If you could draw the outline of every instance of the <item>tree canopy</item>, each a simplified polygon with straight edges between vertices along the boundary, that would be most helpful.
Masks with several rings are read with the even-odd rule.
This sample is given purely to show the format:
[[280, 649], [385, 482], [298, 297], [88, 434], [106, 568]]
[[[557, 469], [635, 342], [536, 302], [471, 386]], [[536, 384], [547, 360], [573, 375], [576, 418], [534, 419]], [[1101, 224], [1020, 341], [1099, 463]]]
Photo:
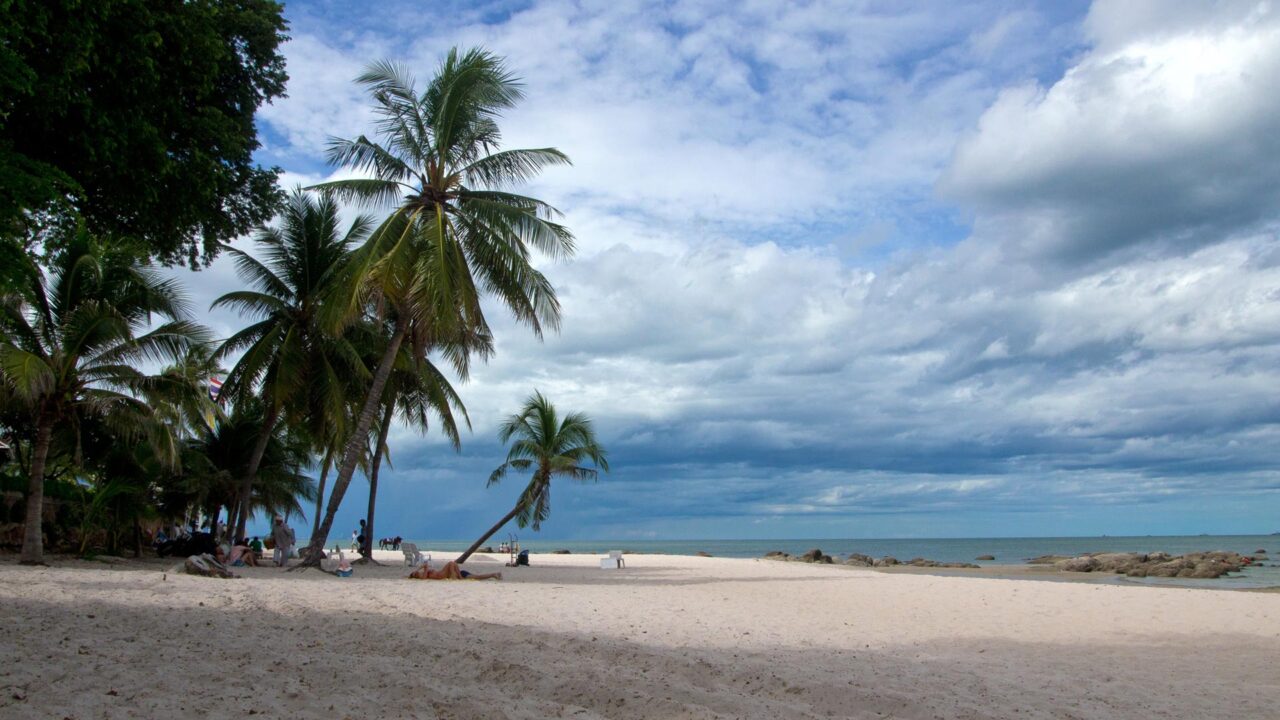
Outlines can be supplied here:
[[283, 96], [287, 77], [279, 45], [286, 37], [281, 3], [269, 0], [0, 0], [0, 237], [37, 234], [52, 213], [79, 213], [91, 231], [101, 235], [127, 235], [145, 242], [151, 256], [167, 263], [185, 261], [193, 266], [212, 259], [222, 243], [270, 219], [281, 195], [275, 185], [278, 170], [258, 167], [251, 156], [260, 145], [253, 119], [261, 104]]

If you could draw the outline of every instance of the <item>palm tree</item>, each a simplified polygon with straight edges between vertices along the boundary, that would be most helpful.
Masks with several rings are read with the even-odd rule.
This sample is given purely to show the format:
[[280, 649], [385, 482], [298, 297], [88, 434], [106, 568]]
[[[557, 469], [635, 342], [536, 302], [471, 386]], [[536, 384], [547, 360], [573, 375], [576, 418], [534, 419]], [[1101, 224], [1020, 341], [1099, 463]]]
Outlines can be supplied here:
[[[237, 404], [231, 413], [198, 436], [187, 441], [180, 484], [189, 495], [190, 502], [206, 510], [210, 517], [216, 518], [222, 505], [238, 499], [240, 474], [252, 455], [257, 453], [267, 413], [260, 403], [243, 402]], [[270, 514], [299, 515], [303, 513], [300, 500], [313, 500], [316, 491], [314, 482], [304, 472], [311, 460], [309, 444], [277, 422], [267, 435], [268, 441], [259, 458], [260, 462], [249, 510], [261, 509]]]
[[351, 322], [370, 302], [387, 311], [393, 327], [341, 457], [324, 520], [312, 542], [309, 564], [316, 565], [324, 542], [383, 403], [383, 395], [402, 344], [408, 343], [416, 358], [426, 358], [434, 338], [489, 332], [479, 301], [485, 293], [495, 297], [540, 337], [543, 325], [559, 327], [559, 305], [549, 281], [530, 263], [531, 247], [555, 259], [573, 253], [572, 233], [554, 220], [559, 213], [547, 203], [503, 189], [532, 178], [544, 167], [568, 163], [567, 156], [555, 149], [499, 150], [501, 135], [495, 118], [522, 98], [520, 86], [499, 57], [478, 49], [461, 53], [454, 48], [420, 96], [405, 70], [386, 62], [373, 65], [357, 79], [373, 94], [382, 144], [362, 136], [354, 140], [335, 139], [330, 145], [330, 161], [373, 177], [328, 182], [315, 187], [341, 198], [372, 205], [396, 204], [392, 212], [373, 233], [350, 265], [352, 292], [337, 322]]
[[[461, 449], [459, 428], [454, 413], [458, 412], [469, 430], [470, 421], [461, 399], [444, 373], [429, 360], [417, 361], [404, 346], [392, 371], [384, 397], [382, 414], [371, 450], [370, 489], [365, 532], [365, 544], [360, 553], [366, 558], [372, 557], [377, 489], [381, 462], [390, 455], [386, 441], [395, 417], [398, 413], [405, 423], [424, 434], [429, 430], [431, 415], [436, 417], [442, 430], [457, 452]], [[485, 357], [492, 353], [492, 338], [487, 335], [475, 335], [445, 342], [433, 343], [444, 356], [453, 360], [455, 371], [464, 382], [468, 376], [470, 355], [475, 352]]]
[[[42, 514], [45, 467], [55, 426], [76, 428], [85, 417], [102, 418], [112, 430], [126, 437], [163, 430], [163, 423], [146, 422], [153, 410], [132, 393], [144, 392], [156, 382], [135, 367], [136, 362], [179, 357], [189, 346], [206, 341], [205, 330], [187, 319], [187, 305], [174, 280], [163, 280], [136, 249], [119, 242], [99, 242], [81, 229], [53, 259], [48, 276], [35, 272], [23, 292], [0, 298], [0, 323], [4, 327], [0, 345], [0, 370], [14, 397], [24, 405], [34, 431], [21, 563], [43, 563]], [[157, 435], [150, 438], [162, 451], [173, 446], [170, 440]], [[146, 332], [156, 316], [166, 321]]]
[[244, 466], [229, 525], [237, 538], [242, 536], [249, 516], [253, 484], [267, 444], [283, 414], [294, 426], [305, 427], [311, 437], [343, 436], [351, 381], [367, 373], [358, 355], [343, 337], [326, 333], [320, 324], [322, 301], [340, 278], [338, 271], [347, 261], [351, 246], [364, 238], [370, 221], [363, 216], [356, 219], [345, 233], [339, 231], [338, 208], [332, 197], [313, 198], [297, 188], [286, 203], [279, 228], [263, 228], [255, 238], [262, 260], [232, 247], [225, 248], [235, 259], [238, 275], [254, 289], [227, 293], [216, 300], [210, 308], [231, 307], [257, 321], [227, 339], [213, 356], [217, 360], [244, 351], [225, 379], [222, 391], [242, 402], [257, 388], [266, 409], [260, 435]]
[[[579, 482], [596, 481], [599, 470], [610, 471], [605, 450], [597, 441], [591, 421], [583, 413], [571, 413], [560, 419], [553, 404], [539, 392], [535, 391], [518, 414], [512, 416], [500, 427], [499, 440], [504, 444], [515, 438], [509, 450], [506, 461], [491, 474], [487, 486], [499, 482], [509, 470], [533, 470], [529, 483], [521, 494], [514, 508], [474, 543], [457, 561], [461, 565], [488, 539], [514, 518], [521, 528], [531, 526], [536, 532], [550, 514], [550, 484], [553, 477], [562, 476]], [[584, 467], [585, 461], [589, 461], [595, 467]]]

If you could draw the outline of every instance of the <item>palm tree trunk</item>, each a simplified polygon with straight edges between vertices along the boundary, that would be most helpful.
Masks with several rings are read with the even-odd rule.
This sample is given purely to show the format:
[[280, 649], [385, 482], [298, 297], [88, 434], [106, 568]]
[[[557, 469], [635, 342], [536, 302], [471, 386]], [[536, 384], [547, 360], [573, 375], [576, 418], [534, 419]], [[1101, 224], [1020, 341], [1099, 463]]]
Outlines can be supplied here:
[[361, 455], [366, 448], [368, 433], [373, 423], [400, 347], [407, 334], [407, 320], [397, 320], [396, 329], [389, 341], [371, 384], [355, 428], [347, 440], [343, 456], [321, 527], [311, 540], [305, 557], [299, 567], [319, 567], [324, 543], [332, 526], [334, 518], [353, 476]]
[[[272, 436], [279, 412], [275, 406], [269, 404], [263, 423], [262, 429], [255, 446], [241, 484], [240, 508], [233, 534], [233, 540], [242, 537], [245, 533], [248, 518], [251, 513], [252, 486], [269, 442]], [[229, 517], [228, 530], [232, 528]]]
[[394, 414], [395, 402], [388, 402], [381, 423], [370, 475], [370, 489], [367, 513], [364, 544], [360, 551], [364, 558], [372, 561], [372, 543], [374, 535], [374, 523], [377, 487], [380, 465], [385, 453], [387, 437]]
[[322, 470], [318, 485], [318, 491], [316, 500], [315, 511], [313, 515], [313, 526], [310, 537], [314, 537], [318, 532], [321, 519], [321, 514], [323, 510], [323, 500], [327, 481], [327, 477], [332, 465], [332, 450], [327, 450], [322, 461]]
[[42, 414], [37, 421], [37, 429], [32, 456], [28, 493], [26, 498], [24, 540], [20, 558], [21, 564], [32, 565], [44, 564], [43, 555], [43, 536], [42, 532], [44, 472], [53, 428], [53, 421]]
[[460, 565], [464, 563], [477, 549], [517, 515], [521, 506], [519, 502], [515, 507], [483, 535], [458, 558], [455, 562]]

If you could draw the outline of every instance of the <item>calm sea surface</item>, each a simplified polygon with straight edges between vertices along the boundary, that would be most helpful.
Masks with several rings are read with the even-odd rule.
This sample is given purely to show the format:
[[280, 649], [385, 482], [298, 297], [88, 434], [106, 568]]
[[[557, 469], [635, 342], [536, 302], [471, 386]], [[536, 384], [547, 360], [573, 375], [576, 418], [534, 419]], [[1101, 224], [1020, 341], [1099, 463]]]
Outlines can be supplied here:
[[[1250, 588], [1280, 586], [1280, 539], [1278, 535], [1200, 536], [1016, 538], [715, 540], [563, 540], [521, 539], [521, 546], [535, 553], [565, 549], [574, 554], [602, 554], [615, 548], [641, 553], [689, 555], [705, 552], [717, 557], [754, 558], [776, 549], [796, 555], [816, 547], [833, 556], [856, 552], [876, 557], [889, 555], [904, 561], [917, 557], [946, 562], [975, 562], [981, 566], [1023, 565], [1026, 559], [1046, 554], [1073, 555], [1094, 552], [1167, 552], [1173, 554], [1224, 549], [1250, 555], [1262, 548], [1275, 558], [1235, 576], [1211, 580], [1182, 580], [1171, 583], [1163, 578], [1159, 583], [1203, 587]], [[426, 539], [413, 541], [421, 547], [444, 551], [464, 551], [472, 541]], [[975, 561], [980, 555], [994, 555], [995, 561]], [[496, 548], [502, 539], [495, 536], [489, 544]], [[1117, 582], [1145, 582], [1140, 580], [1115, 578]]]

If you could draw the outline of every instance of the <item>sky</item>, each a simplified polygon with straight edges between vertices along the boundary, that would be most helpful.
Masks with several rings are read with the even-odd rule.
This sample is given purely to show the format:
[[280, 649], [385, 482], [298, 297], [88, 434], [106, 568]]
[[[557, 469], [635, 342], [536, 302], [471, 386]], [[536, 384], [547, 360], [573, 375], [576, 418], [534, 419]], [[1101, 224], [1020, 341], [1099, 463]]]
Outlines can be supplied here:
[[[352, 81], [367, 63], [385, 58], [406, 64], [425, 83], [451, 46], [490, 48], [523, 79], [527, 99], [501, 119], [506, 147], [558, 147], [573, 159], [523, 189], [562, 210], [579, 248], [571, 261], [540, 260], [563, 305], [563, 329], [541, 341], [491, 308], [498, 353], [459, 388], [474, 426], [457, 454], [438, 436], [396, 427], [380, 484], [377, 536], [474, 538], [513, 505], [524, 477], [487, 489], [484, 481], [505, 455], [495, 431], [535, 389], [593, 418], [614, 470], [595, 484], [554, 483], [551, 517], [534, 539], [817, 538], [1257, 533], [1280, 531], [1280, 48], [1280, 9], [1270, 2], [734, 2], [384, 2], [375, 13], [343, 2], [289, 2], [288, 97], [260, 110], [261, 163], [281, 167], [286, 187], [342, 175], [323, 160], [327, 139], [372, 133], [371, 101]], [[197, 274], [181, 273], [199, 307], [240, 285], [228, 260]], [[364, 512], [368, 482], [354, 480], [331, 537], [344, 537]], [[215, 311], [202, 317], [223, 337], [245, 321]]]

